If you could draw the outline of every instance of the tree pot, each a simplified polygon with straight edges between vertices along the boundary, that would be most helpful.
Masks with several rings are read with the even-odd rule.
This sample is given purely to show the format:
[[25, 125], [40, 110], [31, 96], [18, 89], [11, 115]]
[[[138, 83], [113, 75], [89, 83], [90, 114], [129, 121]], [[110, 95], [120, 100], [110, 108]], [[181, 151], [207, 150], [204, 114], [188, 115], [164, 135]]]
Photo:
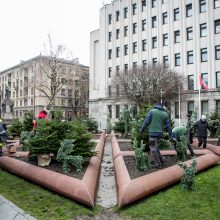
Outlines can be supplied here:
[[51, 161], [51, 155], [49, 154], [38, 154], [37, 156], [38, 162], [38, 166], [43, 166], [41, 167], [49, 166], [49, 165]]

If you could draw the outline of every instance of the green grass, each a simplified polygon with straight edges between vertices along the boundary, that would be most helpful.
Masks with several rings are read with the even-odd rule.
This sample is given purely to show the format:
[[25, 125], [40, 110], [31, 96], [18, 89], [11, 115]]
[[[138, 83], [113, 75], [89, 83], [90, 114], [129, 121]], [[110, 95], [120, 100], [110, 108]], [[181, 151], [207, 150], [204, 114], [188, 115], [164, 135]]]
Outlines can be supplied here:
[[69, 199], [63, 197], [57, 194], [47, 190], [46, 189], [29, 182], [28, 181], [2, 170], [0, 170], [0, 181], [1, 185], [0, 190], [0, 194], [15, 204], [29, 214], [39, 220], [66, 220], [73, 219], [77, 216], [94, 216], [100, 212], [101, 208], [97, 207], [93, 209], [88, 208]]
[[201, 173], [196, 176], [196, 191], [182, 191], [179, 184], [175, 186], [142, 200], [135, 204], [131, 204], [130, 206], [123, 209], [114, 209], [121, 215], [129, 219], [135, 219], [142, 220], [140, 219], [153, 220], [171, 220], [175, 219], [184, 220], [215, 220], [220, 219], [220, 165], [219, 165]]

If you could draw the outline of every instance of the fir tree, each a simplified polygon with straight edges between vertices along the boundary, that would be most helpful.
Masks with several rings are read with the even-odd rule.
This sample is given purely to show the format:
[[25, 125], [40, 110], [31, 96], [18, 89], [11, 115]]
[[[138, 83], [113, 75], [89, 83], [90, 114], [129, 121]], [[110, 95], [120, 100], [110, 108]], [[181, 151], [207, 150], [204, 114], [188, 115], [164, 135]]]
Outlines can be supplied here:
[[27, 112], [24, 118], [23, 123], [23, 130], [26, 131], [32, 131], [33, 129], [34, 112], [32, 110], [28, 112]]

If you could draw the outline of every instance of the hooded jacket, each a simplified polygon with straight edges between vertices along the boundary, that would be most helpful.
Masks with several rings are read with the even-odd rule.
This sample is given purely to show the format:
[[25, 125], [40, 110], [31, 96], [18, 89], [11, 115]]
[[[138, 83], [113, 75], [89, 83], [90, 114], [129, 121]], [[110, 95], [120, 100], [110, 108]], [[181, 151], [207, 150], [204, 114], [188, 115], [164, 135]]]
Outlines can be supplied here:
[[210, 128], [206, 120], [204, 122], [201, 118], [200, 120], [196, 122], [195, 126], [197, 129], [197, 133], [198, 137], [207, 137], [207, 129], [211, 130], [210, 129]]
[[170, 137], [172, 136], [172, 131], [168, 115], [164, 110], [161, 104], [157, 104], [152, 110], [151, 109], [145, 119], [141, 129], [141, 132], [143, 132], [146, 127], [146, 126], [150, 124], [149, 131], [149, 135], [155, 137], [160, 137], [164, 134], [163, 133], [165, 127], [169, 133]]

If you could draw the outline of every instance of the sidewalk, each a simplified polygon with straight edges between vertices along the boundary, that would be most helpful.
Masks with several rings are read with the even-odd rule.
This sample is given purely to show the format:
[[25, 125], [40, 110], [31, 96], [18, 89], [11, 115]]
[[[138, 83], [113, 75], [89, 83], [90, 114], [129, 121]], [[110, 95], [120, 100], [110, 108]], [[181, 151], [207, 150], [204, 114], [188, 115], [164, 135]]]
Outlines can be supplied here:
[[36, 219], [25, 213], [23, 210], [19, 208], [15, 205], [2, 196], [0, 194], [0, 220], [36, 220]]

